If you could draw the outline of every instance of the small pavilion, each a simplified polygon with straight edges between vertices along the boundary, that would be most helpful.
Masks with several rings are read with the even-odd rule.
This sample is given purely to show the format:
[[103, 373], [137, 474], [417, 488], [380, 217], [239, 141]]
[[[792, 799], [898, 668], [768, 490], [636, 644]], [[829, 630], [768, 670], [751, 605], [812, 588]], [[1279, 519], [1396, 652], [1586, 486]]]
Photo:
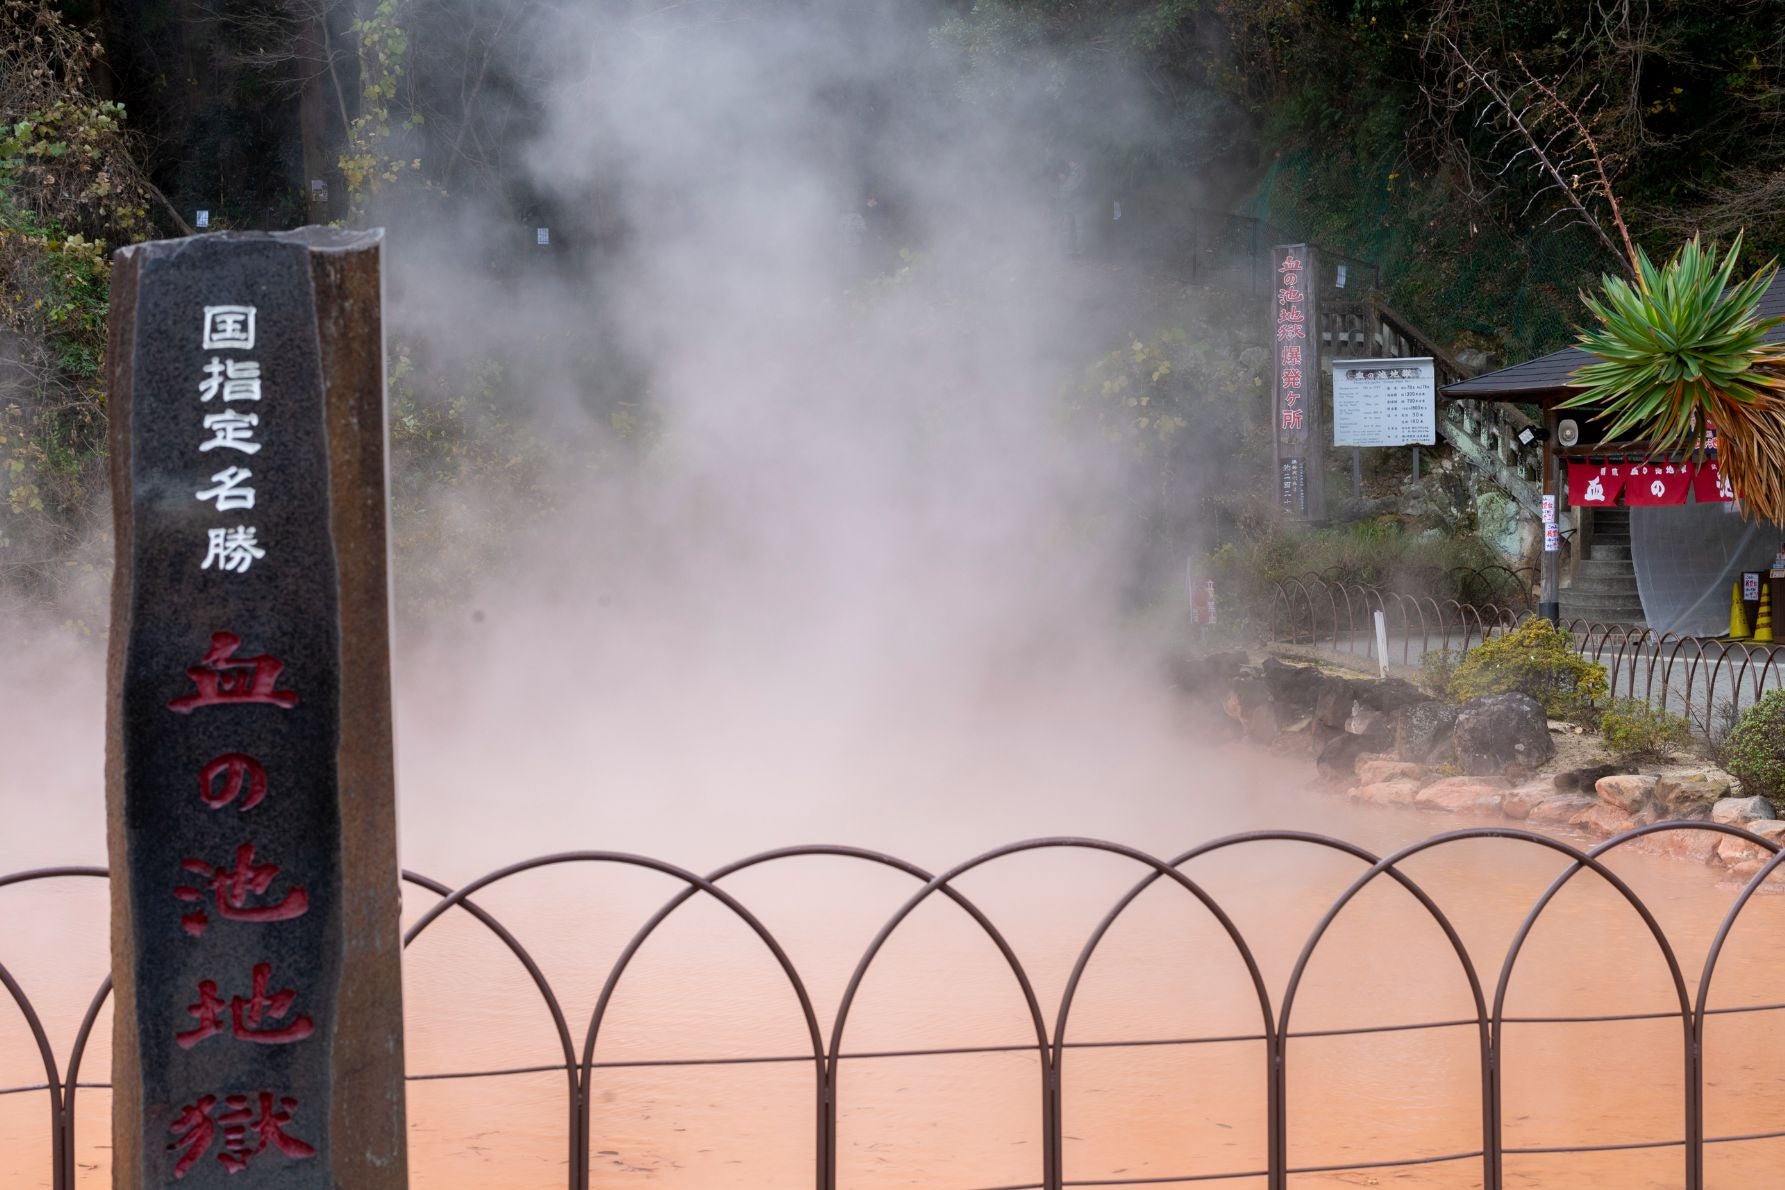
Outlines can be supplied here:
[[[1555, 496], [1565, 546], [1555, 568], [1560, 620], [1648, 627], [1655, 631], [1717, 637], [1729, 629], [1732, 585], [1746, 572], [1768, 572], [1785, 559], [1785, 527], [1744, 519], [1710, 481], [1700, 483], [1684, 455], [1654, 455], [1646, 441], [1603, 441], [1603, 423], [1592, 408], [1561, 410], [1558, 404], [1581, 391], [1571, 377], [1594, 357], [1571, 346], [1530, 361], [1443, 386], [1444, 398], [1534, 406], [1541, 413], [1543, 494]], [[1761, 317], [1785, 316], [1785, 281], [1776, 281], [1758, 305]], [[1582, 490], [1569, 492], [1570, 473]], [[1785, 340], [1785, 325], [1771, 337]]]

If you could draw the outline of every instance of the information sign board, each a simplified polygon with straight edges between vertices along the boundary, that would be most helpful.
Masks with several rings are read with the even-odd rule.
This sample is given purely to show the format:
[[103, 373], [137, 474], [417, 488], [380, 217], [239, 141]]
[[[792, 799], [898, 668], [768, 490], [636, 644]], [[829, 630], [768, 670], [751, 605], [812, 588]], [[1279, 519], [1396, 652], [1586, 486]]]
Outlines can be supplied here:
[[1334, 388], [1333, 441], [1335, 446], [1390, 447], [1418, 444], [1429, 445], [1436, 443], [1435, 374], [1433, 359], [1427, 358], [1373, 360], [1353, 359], [1333, 361]]

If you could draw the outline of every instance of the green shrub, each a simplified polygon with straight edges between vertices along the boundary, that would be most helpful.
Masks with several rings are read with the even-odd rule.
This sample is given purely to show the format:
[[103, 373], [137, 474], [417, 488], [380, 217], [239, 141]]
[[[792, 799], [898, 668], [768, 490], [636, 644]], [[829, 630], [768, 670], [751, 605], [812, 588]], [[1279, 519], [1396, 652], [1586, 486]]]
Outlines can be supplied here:
[[1578, 655], [1572, 635], [1542, 618], [1532, 618], [1511, 631], [1489, 640], [1469, 651], [1458, 665], [1449, 684], [1452, 697], [1462, 700], [1496, 693], [1521, 692], [1537, 700], [1551, 718], [1576, 719], [1591, 716], [1593, 703], [1607, 694], [1609, 687], [1605, 668]]
[[1785, 793], [1785, 690], [1772, 690], [1744, 712], [1724, 742], [1720, 759], [1723, 766], [1739, 781], [1744, 794], [1775, 798]]
[[1426, 651], [1421, 657], [1418, 685], [1433, 698], [1445, 700], [1452, 698], [1452, 685], [1462, 653], [1457, 650], [1435, 649]]
[[1647, 703], [1631, 700], [1617, 700], [1601, 713], [1599, 727], [1605, 748], [1616, 760], [1627, 763], [1660, 760], [1689, 747], [1692, 741], [1691, 727], [1687, 720], [1662, 708], [1652, 708]]

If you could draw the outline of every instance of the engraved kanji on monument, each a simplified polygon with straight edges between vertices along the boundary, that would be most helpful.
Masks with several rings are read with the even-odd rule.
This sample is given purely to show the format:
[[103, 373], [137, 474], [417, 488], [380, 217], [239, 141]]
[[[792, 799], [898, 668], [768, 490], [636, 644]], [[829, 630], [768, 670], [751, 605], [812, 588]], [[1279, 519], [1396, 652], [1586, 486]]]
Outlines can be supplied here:
[[379, 234], [307, 229], [283, 234], [221, 234], [137, 245], [116, 255], [109, 374], [116, 554], [109, 681], [108, 814], [113, 900], [115, 1186], [127, 1190], [275, 1185], [293, 1190], [406, 1186], [398, 880], [391, 748]]

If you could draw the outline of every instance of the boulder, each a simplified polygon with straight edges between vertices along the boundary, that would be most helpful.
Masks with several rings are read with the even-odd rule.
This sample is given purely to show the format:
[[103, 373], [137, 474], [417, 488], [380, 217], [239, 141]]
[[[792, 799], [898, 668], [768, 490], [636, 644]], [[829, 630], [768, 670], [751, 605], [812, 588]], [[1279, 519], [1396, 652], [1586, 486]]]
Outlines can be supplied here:
[[1420, 791], [1418, 782], [1410, 779], [1400, 779], [1360, 785], [1350, 790], [1350, 796], [1357, 800], [1375, 804], [1405, 806], [1414, 804], [1415, 797]]
[[1729, 868], [1729, 875], [1734, 879], [1744, 883], [1757, 874], [1767, 861], [1756, 858], [1733, 865]]
[[[1773, 853], [1765, 847], [1740, 837], [1720, 834], [1717, 852], [1719, 857], [1725, 865], [1732, 867], [1753, 860], [1769, 860]], [[1777, 844], [1785, 844], [1785, 821], [1767, 819], [1750, 821], [1741, 825], [1752, 833]]]
[[1659, 778], [1652, 775], [1609, 775], [1598, 778], [1594, 788], [1600, 801], [1627, 814], [1634, 814], [1650, 803]]
[[1320, 689], [1313, 708], [1314, 720], [1324, 727], [1337, 731], [1343, 731], [1350, 717], [1355, 700], [1352, 690], [1354, 683], [1347, 679], [1334, 677], [1328, 680]]
[[1422, 486], [1416, 483], [1407, 483], [1402, 486], [1397, 508], [1398, 513], [1405, 517], [1417, 519], [1426, 517], [1432, 514], [1433, 508], [1432, 501]]
[[1412, 683], [1398, 677], [1389, 679], [1357, 681], [1351, 684], [1354, 699], [1366, 707], [1392, 715], [1404, 708], [1427, 700], [1428, 696]]
[[1354, 775], [1359, 756], [1375, 751], [1367, 737], [1342, 733], [1330, 740], [1319, 753], [1316, 760], [1316, 767], [1321, 776], [1334, 780], [1344, 780]]
[[1606, 802], [1595, 802], [1569, 819], [1569, 824], [1599, 837], [1609, 837], [1635, 828], [1638, 824], [1628, 811]]
[[1259, 743], [1268, 744], [1275, 740], [1281, 729], [1279, 714], [1275, 702], [1265, 701], [1246, 710], [1243, 717], [1242, 722], [1247, 738]]
[[1556, 792], [1594, 792], [1600, 778], [1632, 772], [1628, 767], [1614, 764], [1603, 764], [1560, 771], [1553, 776], [1553, 787]]
[[1514, 784], [1521, 784], [1535, 777], [1542, 765], [1530, 764], [1519, 761], [1512, 761], [1505, 764], [1499, 773]]
[[1726, 866], [1732, 867], [1749, 861], [1767, 858], [1766, 850], [1745, 839], [1733, 836], [1718, 835], [1717, 858]]
[[1246, 658], [1244, 653], [1225, 652], [1200, 655], [1181, 654], [1172, 659], [1169, 670], [1172, 681], [1183, 693], [1206, 694], [1221, 689], [1245, 668]]
[[1410, 779], [1419, 781], [1424, 775], [1424, 769], [1420, 765], [1395, 760], [1360, 758], [1355, 766], [1360, 783], [1367, 784], [1381, 781]]
[[1395, 752], [1402, 760], [1422, 764], [1430, 762], [1442, 754], [1448, 756], [1452, 732], [1458, 716], [1458, 708], [1452, 704], [1428, 699], [1406, 706], [1395, 717]]
[[1774, 807], [1763, 797], [1754, 796], [1741, 798], [1730, 797], [1718, 800], [1711, 807], [1711, 820], [1722, 823], [1740, 825], [1759, 820], [1772, 820], [1775, 816]]
[[1683, 829], [1660, 832], [1647, 836], [1635, 844], [1644, 850], [1693, 864], [1708, 865], [1718, 860], [1720, 842], [1728, 837], [1712, 831], [1697, 829]]
[[1542, 706], [1528, 695], [1516, 692], [1484, 696], [1469, 700], [1459, 710], [1452, 735], [1457, 762], [1466, 774], [1489, 775], [1503, 772], [1510, 765], [1526, 770], [1534, 769], [1554, 755], [1554, 747]]
[[1268, 702], [1270, 698], [1269, 690], [1261, 677], [1254, 673], [1242, 672], [1229, 682], [1224, 707], [1229, 716], [1243, 724], [1253, 709]]
[[1319, 753], [1320, 745], [1313, 733], [1311, 717], [1304, 716], [1294, 722], [1281, 725], [1280, 733], [1271, 743], [1271, 749], [1275, 754], [1300, 759], [1312, 760]]
[[1546, 781], [1529, 781], [1510, 790], [1502, 797], [1501, 812], [1508, 817], [1519, 820], [1526, 819], [1537, 804], [1556, 795], [1550, 783]]
[[1313, 712], [1318, 695], [1330, 679], [1316, 667], [1288, 665], [1272, 657], [1267, 657], [1262, 664], [1261, 676], [1266, 687], [1275, 702], [1298, 713], [1295, 717]]
[[1713, 770], [1661, 777], [1654, 792], [1655, 799], [1666, 808], [1677, 811], [1699, 806], [1708, 807], [1730, 795], [1733, 780], [1726, 772]]
[[1394, 742], [1392, 716], [1355, 699], [1344, 726], [1346, 733], [1365, 740], [1370, 751], [1387, 753], [1392, 750]]
[[1376, 708], [1368, 706], [1360, 700], [1354, 700], [1351, 711], [1345, 724], [1345, 731], [1351, 734], [1367, 736], [1373, 739], [1391, 740], [1393, 728], [1386, 713]]
[[1527, 815], [1528, 821], [1534, 824], [1559, 825], [1568, 823], [1578, 814], [1600, 804], [1596, 799], [1576, 794], [1556, 794], [1542, 800], [1531, 807]]
[[1475, 813], [1497, 813], [1511, 784], [1502, 778], [1461, 776], [1438, 781], [1420, 789], [1414, 803], [1421, 808], [1450, 812]]

